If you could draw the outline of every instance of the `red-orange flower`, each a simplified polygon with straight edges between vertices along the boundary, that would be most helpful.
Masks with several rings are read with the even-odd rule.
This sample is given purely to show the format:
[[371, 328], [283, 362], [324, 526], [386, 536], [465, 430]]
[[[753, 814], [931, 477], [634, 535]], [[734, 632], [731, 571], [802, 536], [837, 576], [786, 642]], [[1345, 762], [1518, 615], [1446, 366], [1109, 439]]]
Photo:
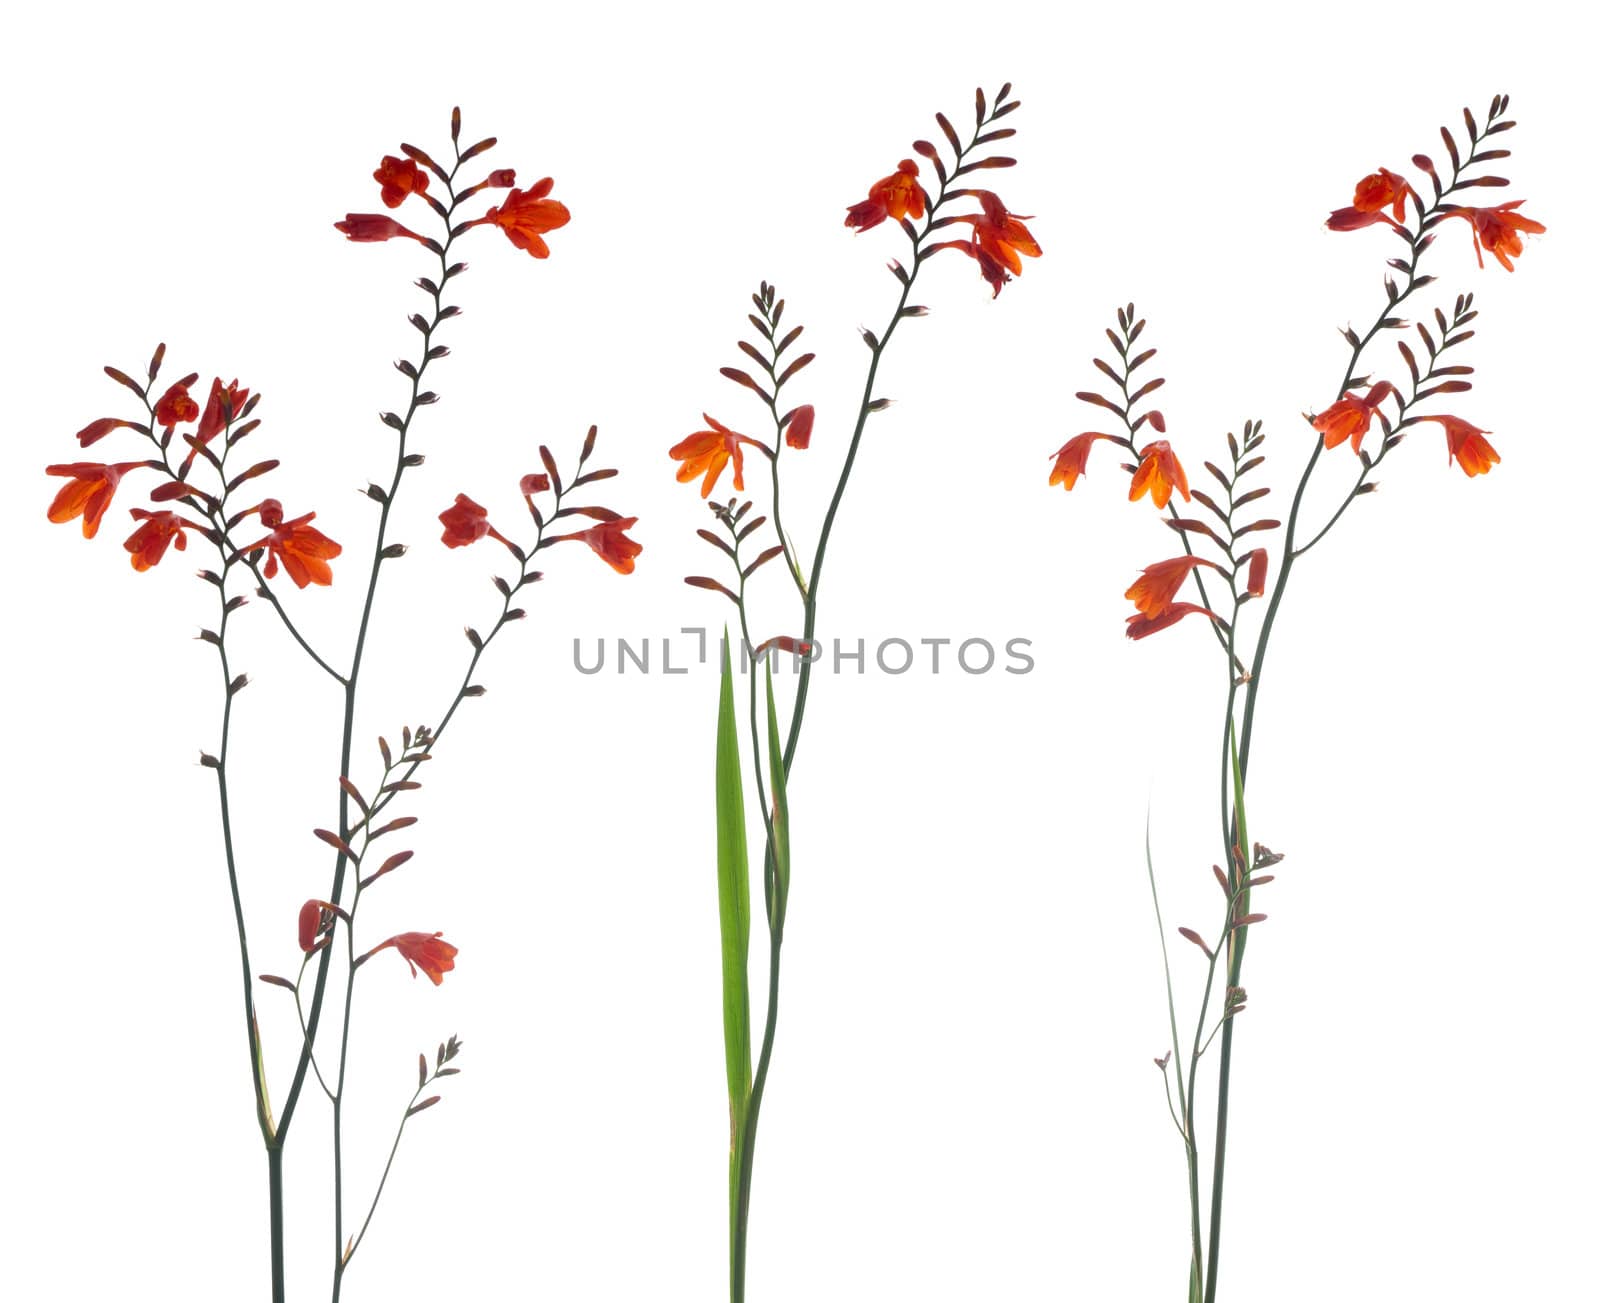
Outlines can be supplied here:
[[336, 914], [348, 920], [348, 915], [336, 905], [326, 901], [311, 899], [303, 903], [298, 916], [298, 943], [303, 952], [310, 953], [317, 948], [323, 932], [324, 914], [328, 915], [331, 924], [331, 916]]
[[869, 230], [887, 219], [901, 220], [908, 216], [920, 220], [926, 212], [926, 194], [918, 181], [919, 169], [914, 159], [902, 159], [897, 171], [875, 182], [869, 189], [867, 199], [848, 208], [844, 224], [859, 231]]
[[1383, 401], [1395, 392], [1394, 386], [1385, 380], [1372, 385], [1365, 397], [1349, 391], [1339, 400], [1312, 419], [1312, 428], [1323, 435], [1325, 449], [1331, 449], [1349, 438], [1353, 451], [1359, 454], [1362, 442]]
[[390, 218], [377, 214], [349, 213], [344, 220], [335, 223], [335, 228], [343, 233], [353, 242], [380, 242], [399, 237], [404, 237], [426, 243], [428, 238], [409, 229]]
[[1022, 268], [1020, 256], [1039, 257], [1042, 249], [1024, 224], [1024, 218], [1008, 213], [997, 195], [989, 191], [976, 191], [982, 210], [980, 214], [962, 216], [956, 220], [971, 222], [973, 226], [972, 242], [966, 251], [978, 261], [982, 275], [993, 287], [995, 297], [1012, 275], [1020, 275]]
[[1178, 602], [1167, 606], [1155, 617], [1141, 613], [1127, 618], [1126, 636], [1131, 639], [1138, 640], [1170, 627], [1188, 615], [1198, 613], [1215, 620], [1219, 618], [1208, 609], [1192, 603]]
[[419, 967], [436, 986], [441, 984], [444, 973], [453, 970], [458, 948], [442, 940], [442, 933], [407, 932], [389, 938], [364, 954], [358, 963], [385, 949], [393, 947], [409, 965], [414, 978]]
[[1190, 501], [1190, 493], [1185, 473], [1167, 440], [1157, 440], [1143, 448], [1139, 454], [1141, 461], [1133, 476], [1128, 499], [1135, 502], [1149, 492], [1153, 503], [1158, 509], [1166, 509], [1175, 487], [1185, 501]]
[[188, 391], [189, 381], [179, 381], [170, 387], [157, 402], [154, 410], [156, 422], [169, 429], [179, 423], [194, 420], [200, 413], [200, 408]]
[[[1405, 178], [1381, 166], [1376, 172], [1361, 179], [1356, 185], [1352, 206], [1334, 211], [1327, 221], [1328, 228], [1337, 231], [1351, 231], [1382, 222], [1399, 228], [1405, 217], [1405, 205], [1408, 196], [1414, 193]], [[1384, 210], [1392, 208], [1392, 217]]]
[[1187, 555], [1149, 565], [1124, 595], [1133, 602], [1140, 613], [1151, 618], [1158, 616], [1171, 605], [1176, 595], [1196, 567], [1203, 565], [1216, 569], [1220, 568], [1214, 563], [1195, 556]]
[[66, 523], [81, 516], [83, 537], [95, 538], [102, 518], [111, 501], [122, 476], [130, 470], [147, 464], [143, 462], [104, 464], [86, 463], [53, 464], [46, 468], [46, 475], [70, 477], [68, 483], [61, 488], [48, 510], [48, 519], [54, 523]]
[[528, 190], [512, 189], [501, 204], [490, 208], [485, 214], [467, 225], [491, 223], [500, 227], [512, 244], [538, 258], [547, 258], [550, 251], [542, 235], [567, 224], [570, 220], [569, 210], [560, 202], [546, 198], [553, 187], [553, 178], [545, 177]]
[[1087, 432], [1070, 439], [1054, 456], [1055, 463], [1048, 483], [1053, 486], [1061, 482], [1068, 492], [1073, 488], [1078, 477], [1085, 473], [1089, 454], [1095, 441], [1105, 439], [1114, 441], [1114, 436], [1096, 432]]
[[458, 494], [453, 505], [440, 513], [438, 518], [445, 528], [440, 540], [448, 547], [455, 548], [471, 545], [485, 536], [492, 537], [514, 551], [514, 545], [490, 525], [486, 509], [464, 494]]
[[389, 208], [397, 208], [411, 194], [425, 194], [428, 188], [430, 177], [412, 160], [385, 155], [372, 177], [381, 184], [381, 201]]
[[264, 570], [265, 578], [275, 578], [280, 560], [295, 586], [302, 589], [310, 584], [331, 585], [332, 573], [328, 561], [340, 555], [342, 548], [308, 523], [315, 518], [315, 511], [289, 521], [284, 521], [282, 503], [269, 497], [256, 508], [271, 533], [242, 551], [249, 552], [262, 547], [268, 548], [268, 557]]
[[213, 381], [195, 436], [200, 444], [209, 443], [228, 423], [237, 418], [249, 396], [249, 389], [239, 389], [237, 378], [225, 386], [217, 376]]
[[526, 497], [530, 497], [536, 493], [548, 491], [550, 487], [550, 481], [547, 473], [530, 473], [523, 476], [520, 481], [520, 491]]
[[1459, 464], [1466, 475], [1470, 477], [1489, 472], [1491, 466], [1500, 462], [1500, 456], [1485, 437], [1488, 432], [1458, 417], [1450, 415], [1425, 416], [1420, 419], [1437, 421], [1444, 426], [1450, 460]]
[[742, 446], [748, 444], [768, 451], [761, 441], [733, 431], [703, 412], [703, 418], [711, 428], [691, 434], [670, 449], [669, 455], [684, 462], [676, 475], [679, 483], [687, 483], [704, 474], [701, 496], [706, 499], [712, 492], [723, 470], [731, 460], [733, 467], [733, 487], [739, 491], [744, 491]]
[[625, 531], [637, 524], [636, 516], [605, 521], [586, 530], [550, 541], [570, 539], [587, 543], [596, 554], [617, 572], [625, 575], [635, 570], [635, 558], [642, 553], [642, 545], [626, 537]]
[[135, 423], [115, 418], [101, 418], [91, 422], [75, 435], [81, 447], [87, 447], [98, 441], [117, 428], [135, 428]]
[[1487, 208], [1462, 207], [1450, 210], [1445, 216], [1465, 218], [1472, 224], [1474, 244], [1480, 268], [1484, 266], [1483, 253], [1486, 248], [1508, 272], [1514, 270], [1512, 260], [1524, 251], [1522, 233], [1542, 234], [1547, 229], [1543, 224], [1513, 211], [1526, 201], [1518, 200]]
[[1260, 548], [1252, 551], [1248, 557], [1247, 593], [1254, 597], [1260, 597], [1264, 595], [1269, 562], [1269, 556], [1266, 549]]
[[803, 450], [808, 448], [814, 425], [815, 410], [813, 405], [807, 404], [796, 408], [790, 415], [784, 427], [785, 442], [791, 447]]
[[187, 549], [183, 529], [199, 529], [204, 527], [170, 510], [151, 512], [137, 507], [129, 511], [134, 519], [143, 522], [124, 543], [125, 549], [130, 552], [132, 565], [136, 571], [146, 571], [159, 563], [171, 543], [180, 551]]

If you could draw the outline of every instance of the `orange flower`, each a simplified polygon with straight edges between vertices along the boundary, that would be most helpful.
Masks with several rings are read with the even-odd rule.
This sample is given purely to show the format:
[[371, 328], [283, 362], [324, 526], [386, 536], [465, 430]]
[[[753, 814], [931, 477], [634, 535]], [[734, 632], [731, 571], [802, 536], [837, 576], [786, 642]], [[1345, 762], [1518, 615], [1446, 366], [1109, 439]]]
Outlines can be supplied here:
[[1254, 597], [1264, 596], [1269, 560], [1268, 552], [1263, 548], [1252, 550], [1248, 557], [1247, 592]]
[[196, 431], [196, 438], [200, 444], [208, 443], [230, 422], [237, 419], [249, 397], [249, 389], [239, 389], [237, 378], [225, 386], [217, 376], [213, 381], [206, 405]]
[[46, 468], [46, 475], [69, 477], [69, 482], [61, 488], [48, 510], [48, 519], [54, 523], [66, 523], [81, 516], [83, 537], [95, 538], [102, 518], [111, 501], [122, 476], [130, 470], [149, 464], [144, 461], [114, 464], [78, 463], [51, 465]]
[[1312, 428], [1324, 436], [1324, 448], [1331, 449], [1349, 438], [1353, 450], [1359, 455], [1362, 442], [1382, 402], [1396, 391], [1388, 381], [1381, 381], [1372, 386], [1365, 398], [1347, 390], [1342, 398], [1312, 419]]
[[981, 273], [992, 286], [996, 297], [1011, 275], [1020, 275], [1022, 266], [1019, 254], [1038, 258], [1042, 250], [1020, 217], [1008, 213], [997, 195], [989, 191], [975, 191], [982, 208], [981, 214], [961, 216], [958, 220], [971, 222], [973, 226], [972, 242], [967, 251], [978, 261]]
[[85, 448], [98, 441], [117, 428], [137, 428], [133, 422], [114, 418], [100, 418], [88, 424], [75, 435], [81, 446]]
[[[605, 521], [585, 530], [562, 538], [586, 542], [596, 554], [617, 572], [624, 575], [632, 573], [635, 567], [635, 558], [642, 553], [642, 545], [626, 537], [625, 531], [637, 524], [636, 516]], [[559, 538], [551, 541], [563, 541]]]
[[442, 933], [407, 932], [389, 938], [364, 954], [357, 962], [362, 962], [384, 949], [393, 947], [409, 965], [414, 978], [419, 967], [436, 986], [441, 984], [444, 973], [453, 970], [458, 948], [442, 940]]
[[425, 194], [429, 184], [429, 176], [412, 160], [385, 155], [378, 169], [373, 174], [373, 178], [380, 183], [382, 202], [389, 208], [397, 208], [411, 194]]
[[703, 412], [703, 418], [711, 428], [691, 434], [670, 449], [669, 455], [684, 462], [676, 475], [679, 483], [687, 483], [704, 474], [701, 497], [708, 498], [723, 470], [731, 460], [734, 468], [733, 487], [740, 492], [744, 491], [742, 446], [748, 444], [760, 448], [770, 456], [770, 451], [758, 440], [733, 431]]
[[141, 572], [148, 570], [161, 561], [169, 544], [174, 544], [179, 551], [186, 550], [186, 538], [182, 531], [186, 529], [204, 529], [201, 525], [169, 510], [151, 512], [137, 507], [129, 511], [134, 519], [144, 523], [124, 542], [125, 549], [130, 552], [132, 565], [135, 570]]
[[1113, 435], [1095, 432], [1086, 432], [1071, 439], [1054, 455], [1055, 461], [1049, 480], [1051, 487], [1062, 482], [1068, 492], [1073, 488], [1078, 477], [1086, 472], [1087, 461], [1093, 443], [1098, 440], [1115, 440]]
[[553, 187], [553, 178], [545, 177], [528, 190], [512, 189], [502, 204], [491, 208], [481, 217], [466, 225], [471, 226], [489, 223], [499, 226], [514, 245], [537, 258], [549, 257], [549, 248], [541, 236], [570, 222], [570, 211], [561, 202], [545, 198]]
[[1172, 603], [1176, 595], [1196, 567], [1203, 565], [1215, 569], [1221, 569], [1215, 563], [1195, 556], [1186, 555], [1156, 563], [1146, 568], [1124, 595], [1133, 602], [1142, 615], [1151, 618], [1161, 615]]
[[[1382, 222], [1400, 229], [1405, 217], [1405, 205], [1408, 196], [1414, 193], [1405, 179], [1381, 166], [1376, 172], [1363, 178], [1356, 185], [1352, 206], [1334, 211], [1326, 222], [1329, 228], [1338, 231], [1351, 231]], [[1392, 208], [1392, 217], [1383, 211]]]
[[869, 230], [889, 218], [899, 221], [908, 216], [920, 220], [926, 212], [926, 194], [918, 181], [919, 169], [914, 160], [902, 159], [896, 172], [875, 182], [869, 189], [867, 199], [848, 208], [844, 224], [859, 231]]
[[331, 927], [332, 916], [337, 915], [348, 920], [348, 914], [333, 903], [312, 899], [303, 904], [298, 916], [298, 943], [303, 952], [310, 953], [316, 949], [324, 933], [325, 923]]
[[399, 237], [409, 238], [424, 243], [428, 243], [427, 237], [418, 234], [390, 218], [376, 214], [349, 213], [344, 220], [335, 223], [335, 228], [343, 233], [353, 242], [380, 242]]
[[1486, 473], [1502, 459], [1485, 437], [1488, 432], [1458, 417], [1446, 415], [1420, 417], [1419, 419], [1438, 421], [1444, 426], [1450, 460], [1459, 464], [1468, 477]]
[[785, 441], [788, 446], [802, 450], [808, 448], [814, 425], [815, 410], [813, 405], [805, 404], [793, 410], [784, 426]]
[[302, 589], [310, 584], [331, 585], [332, 573], [327, 561], [340, 555], [343, 549], [308, 523], [316, 517], [314, 511], [289, 521], [284, 521], [282, 503], [270, 498], [263, 501], [256, 510], [271, 534], [241, 551], [248, 552], [265, 546], [269, 553], [264, 573], [268, 579], [276, 576], [279, 560], [297, 587]]
[[1214, 620], [1219, 619], [1214, 612], [1192, 603], [1178, 602], [1168, 606], [1158, 615], [1152, 617], [1141, 613], [1127, 618], [1126, 636], [1131, 639], [1138, 640], [1169, 627], [1191, 614], [1200, 613]]
[[1165, 510], [1175, 487], [1186, 502], [1191, 498], [1185, 474], [1167, 440], [1156, 440], [1139, 452], [1141, 461], [1133, 476], [1129, 494], [1129, 501], [1137, 501], [1148, 491], [1155, 507]]
[[177, 382], [168, 389], [157, 402], [154, 410], [156, 423], [170, 429], [178, 423], [192, 421], [200, 414], [200, 408], [188, 391], [189, 380]]
[[[486, 509], [464, 494], [458, 494], [453, 505], [437, 517], [445, 527], [440, 540], [448, 547], [455, 548], [471, 545], [485, 536], [493, 537], [515, 553], [515, 546], [489, 524]], [[522, 483], [526, 484], [529, 477], [525, 477]]]
[[530, 497], [536, 493], [548, 491], [550, 487], [550, 481], [548, 475], [544, 473], [530, 473], [523, 476], [520, 481], [520, 491], [526, 497]]
[[1547, 229], [1544, 225], [1513, 211], [1526, 201], [1518, 200], [1487, 208], [1462, 207], [1450, 210], [1444, 216], [1465, 218], [1472, 224], [1474, 244], [1480, 268], [1484, 266], [1483, 253], [1486, 248], [1508, 272], [1514, 270], [1512, 259], [1522, 254], [1524, 247], [1521, 236], [1523, 232], [1541, 234]]

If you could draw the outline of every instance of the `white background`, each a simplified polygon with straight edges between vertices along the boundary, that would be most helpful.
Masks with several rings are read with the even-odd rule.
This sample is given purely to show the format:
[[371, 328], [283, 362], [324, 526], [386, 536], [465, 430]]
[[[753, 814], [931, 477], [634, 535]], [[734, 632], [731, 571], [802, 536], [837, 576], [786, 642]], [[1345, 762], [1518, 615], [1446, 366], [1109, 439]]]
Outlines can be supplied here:
[[[591, 420], [619, 477], [599, 500], [639, 517], [639, 572], [624, 581], [577, 547], [556, 550], [526, 625], [507, 632], [410, 808], [417, 858], [370, 898], [364, 936], [444, 928], [460, 965], [437, 990], [389, 956], [363, 972], [353, 1070], [352, 1213], [358, 1218], [421, 1049], [455, 1031], [466, 1045], [445, 1103], [413, 1124], [345, 1297], [715, 1300], [725, 1288], [725, 1142], [711, 787], [715, 674], [577, 675], [572, 636], [653, 639], [725, 618], [721, 600], [679, 582], [711, 564], [700, 501], [665, 454], [707, 411], [748, 429], [761, 414], [721, 378], [758, 279], [774, 279], [820, 359], [795, 387], [820, 413], [811, 451], [789, 462], [787, 518], [809, 551], [867, 362], [854, 327], [885, 324], [897, 232], [848, 233], [840, 218], [944, 111], [964, 126], [975, 83], [1016, 82], [1019, 168], [989, 176], [1046, 249], [995, 302], [965, 258], [937, 258], [880, 377], [897, 406], [873, 421], [834, 539], [822, 605], [825, 638], [1032, 638], [1033, 674], [819, 674], [792, 787], [795, 863], [781, 1024], [755, 1175], [751, 1299], [1176, 1299], [1187, 1256], [1182, 1160], [1150, 1061], [1167, 1043], [1158, 953], [1141, 851], [1148, 808], [1168, 925], [1213, 926], [1218, 667], [1200, 626], [1126, 643], [1122, 589], [1173, 544], [1103, 449], [1071, 496], [1046, 486], [1050, 453], [1097, 418], [1074, 403], [1118, 301], [1136, 300], [1169, 381], [1160, 403], [1192, 478], [1245, 418], [1265, 419], [1279, 499], [1309, 445], [1300, 413], [1328, 404], [1346, 358], [1336, 327], [1373, 319], [1389, 238], [1320, 229], [1364, 172], [1439, 149], [1437, 125], [1512, 93], [1511, 190], [1548, 227], [1511, 274], [1476, 268], [1464, 225], [1441, 233], [1436, 301], [1478, 294], [1477, 388], [1451, 408], [1492, 432], [1504, 464], [1468, 482], [1424, 426], [1292, 582], [1263, 686], [1250, 830], [1287, 856], [1245, 965], [1251, 1005], [1238, 1037], [1221, 1295], [1230, 1301], [1593, 1299], [1593, 691], [1590, 371], [1595, 209], [1586, 45], [1553, 5], [1138, 8], [812, 5], [652, 9], [392, 5], [61, 8], [10, 19], [5, 67], [8, 654], [4, 1187], [0, 1242], [11, 1298], [264, 1298], [265, 1165], [252, 1118], [212, 778], [194, 759], [216, 741], [217, 669], [193, 633], [213, 609], [187, 555], [136, 576], [119, 546], [143, 491], [130, 481], [94, 545], [45, 521], [45, 463], [80, 458], [72, 432], [127, 405], [100, 365], [136, 371], [163, 338], [169, 375], [222, 373], [266, 394], [256, 452], [285, 458], [271, 490], [347, 545], [333, 588], [286, 595], [315, 640], [345, 657], [376, 510], [358, 491], [390, 466], [392, 440], [372, 414], [404, 400], [391, 358], [414, 352], [420, 249], [345, 244], [330, 223], [378, 205], [371, 169], [403, 139], [443, 153], [452, 103], [526, 183], [549, 172], [575, 217], [540, 264], [479, 231], [417, 443], [394, 534], [414, 551], [384, 575], [355, 778], [372, 781], [376, 734], [437, 716], [468, 653], [459, 626], [493, 618], [489, 548], [445, 553], [433, 516], [464, 490], [509, 523], [541, 440], [568, 459]], [[260, 606], [243, 613], [235, 786], [255, 969], [288, 970], [299, 901], [324, 892], [330, 857], [309, 832], [334, 818], [338, 701]], [[290, 1139], [292, 1298], [319, 1297], [331, 1258], [325, 1105], [310, 1089]], [[295, 1044], [276, 992], [259, 989], [277, 1102]], [[1180, 998], [1193, 1005], [1201, 961], [1178, 943]]]

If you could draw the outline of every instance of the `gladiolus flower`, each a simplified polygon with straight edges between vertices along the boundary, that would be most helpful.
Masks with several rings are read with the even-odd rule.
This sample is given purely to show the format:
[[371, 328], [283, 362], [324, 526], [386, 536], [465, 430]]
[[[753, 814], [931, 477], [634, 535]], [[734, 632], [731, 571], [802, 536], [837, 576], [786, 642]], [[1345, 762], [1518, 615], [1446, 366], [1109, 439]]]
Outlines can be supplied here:
[[731, 459], [734, 468], [733, 487], [740, 492], [744, 490], [742, 445], [753, 445], [772, 455], [760, 441], [733, 431], [703, 412], [703, 418], [711, 428], [691, 434], [670, 449], [669, 455], [684, 462], [676, 475], [679, 483], [687, 483], [704, 474], [701, 496], [706, 499], [712, 492], [723, 470]]
[[978, 261], [981, 273], [992, 286], [996, 297], [1011, 275], [1020, 275], [1022, 268], [1020, 256], [1039, 257], [1043, 251], [1024, 224], [1025, 219], [1008, 213], [997, 195], [989, 191], [977, 191], [982, 213], [974, 215], [965, 215], [957, 219], [973, 224], [972, 242], [965, 250]]
[[1185, 473], [1167, 440], [1156, 440], [1139, 452], [1141, 460], [1130, 485], [1129, 501], [1137, 501], [1148, 491], [1155, 506], [1159, 509], [1166, 509], [1175, 487], [1185, 501], [1190, 501], [1190, 493]]
[[559, 536], [551, 541], [575, 540], [587, 543], [596, 554], [619, 574], [631, 574], [635, 568], [635, 558], [642, 553], [642, 545], [626, 537], [625, 531], [637, 524], [636, 516], [602, 522], [588, 529], [571, 535]]
[[155, 410], [155, 421], [169, 430], [178, 423], [192, 421], [200, 414], [200, 408], [188, 391], [188, 382], [181, 381], [171, 386], [156, 403]]
[[373, 174], [373, 178], [380, 183], [382, 202], [390, 209], [399, 207], [410, 194], [425, 194], [429, 184], [429, 176], [412, 160], [385, 155], [378, 169]]
[[450, 549], [467, 546], [486, 536], [492, 537], [514, 551], [514, 545], [490, 525], [486, 509], [464, 494], [457, 494], [454, 505], [440, 513], [438, 518], [445, 527], [440, 540]]
[[1445, 216], [1466, 218], [1472, 225], [1474, 244], [1480, 268], [1484, 266], [1483, 253], [1486, 248], [1508, 272], [1514, 270], [1512, 260], [1524, 251], [1522, 233], [1542, 234], [1547, 229], [1544, 225], [1513, 211], [1526, 201], [1518, 200], [1487, 208], [1462, 207], [1450, 210]]
[[799, 407], [794, 410], [784, 428], [785, 441], [788, 446], [802, 450], [808, 448], [814, 425], [815, 410], [813, 405], [807, 404]]
[[1174, 598], [1195, 568], [1203, 565], [1215, 569], [1221, 569], [1215, 563], [1195, 556], [1187, 555], [1156, 563], [1144, 569], [1140, 577], [1123, 595], [1133, 601], [1139, 613], [1150, 618], [1158, 616], [1172, 604]]
[[1325, 449], [1331, 449], [1349, 438], [1353, 450], [1359, 455], [1362, 442], [1382, 402], [1395, 392], [1393, 385], [1386, 381], [1381, 381], [1372, 386], [1365, 398], [1348, 391], [1341, 399], [1312, 419], [1312, 428], [1323, 435]]
[[137, 507], [129, 511], [134, 519], [143, 522], [125, 542], [124, 547], [131, 555], [132, 567], [142, 573], [157, 565], [171, 543], [180, 551], [187, 549], [183, 529], [199, 529], [204, 527], [170, 510], [151, 512]]
[[342, 548], [308, 523], [316, 517], [314, 512], [285, 522], [281, 502], [270, 498], [263, 501], [256, 510], [272, 533], [241, 551], [248, 552], [264, 547], [268, 549], [268, 558], [264, 570], [265, 578], [275, 578], [280, 560], [295, 586], [302, 589], [310, 584], [331, 585], [332, 573], [327, 561], [340, 555]]
[[237, 379], [230, 381], [225, 387], [218, 376], [213, 381], [205, 408], [201, 416], [195, 437], [200, 444], [207, 444], [230, 422], [237, 418], [249, 396], [249, 389], [239, 389]]
[[1142, 613], [1128, 617], [1126, 635], [1131, 639], [1138, 640], [1169, 627], [1191, 614], [1200, 613], [1216, 621], [1219, 617], [1210, 610], [1192, 603], [1178, 602], [1167, 606], [1160, 614], [1152, 617]]
[[428, 239], [384, 215], [349, 213], [344, 220], [335, 223], [335, 228], [343, 233], [353, 242], [381, 242], [400, 237], [404, 237], [426, 243]]
[[441, 984], [444, 973], [453, 970], [458, 948], [442, 940], [442, 933], [407, 932], [391, 937], [364, 954], [358, 962], [362, 962], [384, 949], [393, 947], [409, 965], [413, 978], [420, 968], [436, 986]]
[[1425, 416], [1419, 419], [1437, 421], [1445, 427], [1450, 460], [1459, 464], [1466, 475], [1470, 477], [1489, 472], [1491, 466], [1500, 462], [1500, 456], [1485, 437], [1488, 432], [1458, 417], [1447, 415]]
[[122, 476], [130, 470], [147, 464], [141, 461], [115, 464], [79, 463], [51, 465], [46, 468], [46, 475], [70, 477], [68, 483], [61, 488], [48, 510], [48, 519], [54, 523], [66, 523], [81, 516], [83, 537], [94, 538], [104, 514], [110, 504]]
[[1054, 455], [1055, 463], [1048, 483], [1053, 486], [1061, 482], [1068, 492], [1073, 488], [1079, 476], [1085, 473], [1089, 454], [1094, 442], [1102, 439], [1115, 441], [1113, 436], [1104, 433], [1086, 432], [1071, 439]]
[[553, 178], [545, 177], [528, 190], [512, 189], [502, 204], [491, 208], [482, 216], [467, 225], [474, 226], [489, 223], [499, 226], [513, 245], [537, 258], [547, 258], [550, 251], [542, 235], [567, 224], [570, 220], [569, 210], [560, 202], [546, 198], [553, 187]]
[[869, 230], [889, 218], [899, 221], [908, 216], [920, 220], [926, 212], [926, 194], [918, 181], [919, 169], [914, 159], [902, 159], [897, 171], [875, 182], [869, 189], [867, 199], [848, 208], [844, 224], [859, 231]]
[[75, 435], [81, 446], [85, 448], [100, 440], [116, 428], [135, 428], [135, 423], [115, 418], [100, 418], [88, 424]]

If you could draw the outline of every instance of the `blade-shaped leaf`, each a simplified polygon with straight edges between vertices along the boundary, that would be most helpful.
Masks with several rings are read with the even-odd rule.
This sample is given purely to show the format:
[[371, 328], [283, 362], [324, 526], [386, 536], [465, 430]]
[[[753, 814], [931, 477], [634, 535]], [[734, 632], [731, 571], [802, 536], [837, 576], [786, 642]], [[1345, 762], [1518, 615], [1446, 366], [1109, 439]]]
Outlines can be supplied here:
[[722, 647], [721, 678], [716, 751], [717, 866], [722, 962], [724, 1041], [730, 1107], [731, 1143], [736, 1152], [751, 1088], [750, 1014], [747, 970], [750, 920], [749, 878], [742, 775], [728, 639], [725, 631]]

